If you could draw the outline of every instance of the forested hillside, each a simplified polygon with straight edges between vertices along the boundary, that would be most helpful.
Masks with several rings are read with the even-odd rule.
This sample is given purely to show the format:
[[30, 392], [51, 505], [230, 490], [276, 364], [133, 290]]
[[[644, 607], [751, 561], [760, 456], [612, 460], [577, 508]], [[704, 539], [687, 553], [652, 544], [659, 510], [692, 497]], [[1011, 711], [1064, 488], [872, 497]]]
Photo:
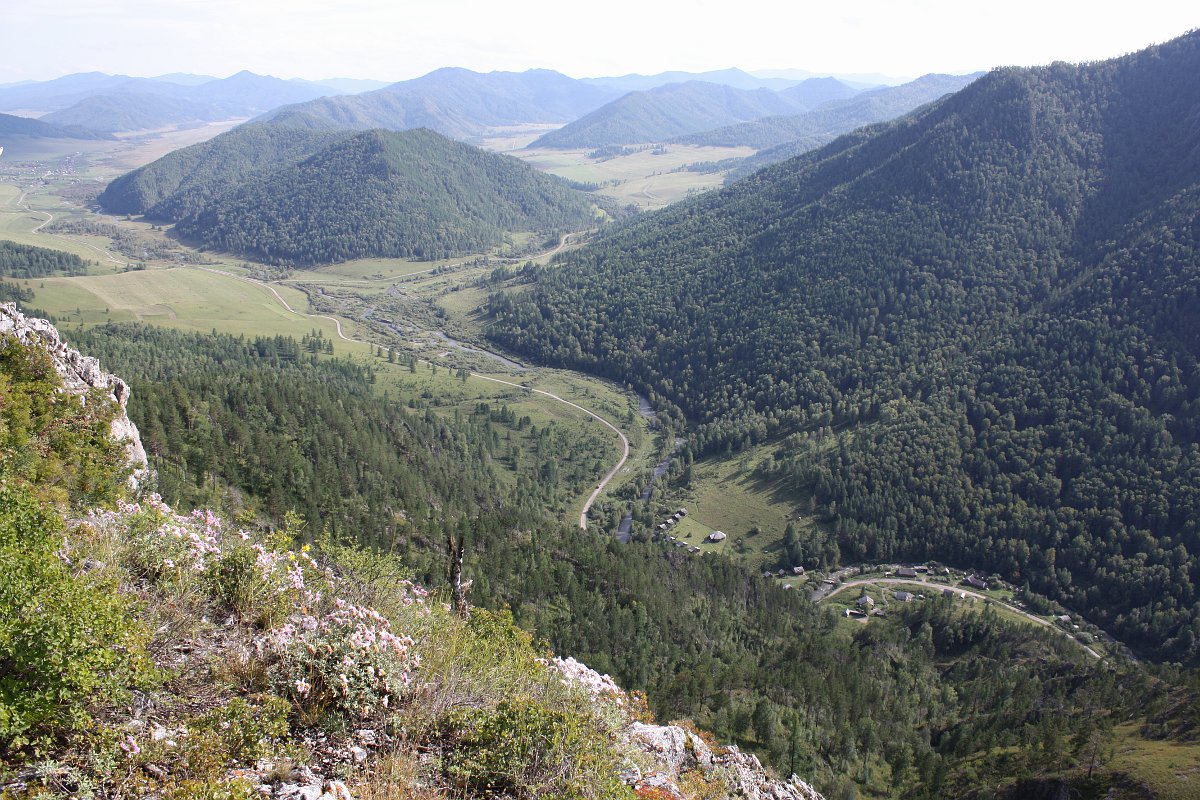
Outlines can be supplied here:
[[1200, 108], [1200, 35], [1195, 34], [1107, 63], [995, 71], [914, 116], [846, 136], [815, 152], [762, 171], [725, 189], [635, 222], [542, 272], [531, 292], [493, 298], [494, 337], [506, 346], [551, 362], [596, 371], [666, 397], [697, 426], [691, 444], [699, 452], [728, 452], [771, 437], [786, 437], [779, 458], [761, 467], [813, 494], [847, 559], [932, 557], [999, 572], [1080, 609], [1148, 656], [1195, 663], [1200, 656], [1200, 493], [1200, 375], [1196, 363], [1200, 159], [1193, 122]]
[[6, 114], [0, 114], [0, 135], [7, 137], [14, 137], [80, 139], [98, 139], [103, 137], [97, 133], [76, 128], [68, 128], [34, 119]]
[[698, 80], [658, 87], [645, 92], [632, 92], [558, 129], [545, 134], [533, 143], [533, 147], [577, 148], [665, 141], [683, 135], [766, 116], [793, 112], [807, 107], [803, 94], [790, 95], [763, 88], [750, 91]]
[[515, 159], [451, 141], [429, 130], [360, 133], [296, 129], [274, 124], [244, 125], [205, 143], [180, 150], [113, 181], [98, 200], [111, 213], [145, 214], [149, 219], [178, 222], [177, 232], [203, 246], [234, 252], [274, 263], [315, 264], [368, 256], [432, 259], [485, 249], [499, 243], [505, 231], [534, 231], [547, 234], [587, 227], [596, 215], [591, 198]]
[[[328, 527], [336, 540], [355, 541], [395, 554], [432, 588], [444, 584], [447, 533], [465, 534], [473, 603], [511, 611], [516, 621], [556, 648], [617, 676], [624, 686], [648, 690], [653, 710], [663, 719], [688, 718], [761, 753], [784, 772], [799, 771], [829, 792], [860, 787], [869, 794], [930, 798], [973, 791], [973, 775], [1001, 785], [1021, 775], [1058, 773], [1084, 757], [1072, 734], [1084, 730], [1112, 737], [1113, 726], [1145, 717], [1164, 727], [1185, 694], [1132, 665], [1097, 665], [1069, 639], [1008, 624], [989, 609], [967, 611], [938, 600], [863, 627], [842, 628], [836, 617], [725, 558], [700, 559], [652, 544], [622, 545], [546, 518], [542, 502], [491, 479], [491, 444], [511, 424], [484, 413], [469, 418], [402, 406], [372, 393], [368, 370], [312, 352], [305, 344], [284, 338], [245, 340], [112, 325], [85, 332], [78, 340], [132, 380], [131, 416], [138, 424], [168, 500], [217, 504], [226, 497], [241, 514], [255, 509], [278, 522], [288, 509], [306, 513], [306, 539]], [[1011, 746], [1019, 754], [993, 757]]]
[[311, 155], [323, 147], [348, 135], [342, 132], [309, 131], [262, 124], [250, 124], [237, 127], [208, 141], [175, 151], [145, 166], [114, 179], [97, 200], [108, 212], [120, 214], [143, 214], [153, 220], [174, 221], [200, 210], [216, 198], [262, 171], [270, 171]]
[[770, 164], [780, 162], [827, 144], [838, 136], [867, 125], [889, 121], [912, 111], [920, 106], [961, 89], [976, 79], [978, 75], [957, 76], [932, 74], [899, 86], [874, 89], [845, 99], [828, 102], [804, 113], [769, 117], [680, 137], [676, 141], [687, 144], [717, 146], [751, 146], [762, 150], [743, 161], [731, 176], [734, 180]]
[[149, 93], [118, 92], [112, 94], [96, 95], [84, 98], [72, 106], [45, 115], [42, 119], [45, 123], [61, 126], [74, 126], [79, 129], [109, 134], [116, 132], [146, 130], [180, 123], [219, 119], [224, 115], [215, 105], [189, 99]]
[[589, 227], [596, 214], [591, 198], [515, 159], [489, 153], [424, 130], [401, 132], [371, 131], [334, 143], [306, 159], [250, 178], [180, 220], [175, 230], [203, 246], [242, 254], [272, 263], [317, 264], [370, 256], [433, 259], [480, 251], [501, 243], [505, 231], [535, 231], [546, 234]]

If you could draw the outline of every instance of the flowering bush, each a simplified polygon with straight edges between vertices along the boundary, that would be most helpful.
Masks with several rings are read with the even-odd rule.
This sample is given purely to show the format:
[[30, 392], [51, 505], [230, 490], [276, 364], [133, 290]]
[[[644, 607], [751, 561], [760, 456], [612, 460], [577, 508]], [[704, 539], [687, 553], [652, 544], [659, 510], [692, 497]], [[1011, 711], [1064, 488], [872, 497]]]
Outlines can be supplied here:
[[315, 571], [317, 566], [305, 548], [299, 553], [278, 551], [253, 540], [247, 531], [240, 529], [230, 535], [224, 534], [221, 519], [210, 510], [195, 510], [189, 515], [176, 514], [158, 495], [150, 495], [139, 502], [119, 503], [116, 511], [91, 511], [83, 523], [122, 541], [126, 560], [135, 572], [156, 585], [180, 590], [201, 585], [213, 599], [245, 619], [268, 626], [289, 612], [306, 586], [305, 571]]
[[[329, 711], [364, 717], [394, 708], [413, 681], [413, 672], [420, 659], [413, 651], [414, 642], [410, 637], [393, 633], [389, 621], [373, 609], [337, 599], [327, 611], [293, 615], [285, 624], [259, 639], [257, 645], [260, 653], [272, 661], [272, 672], [278, 692], [291, 698], [306, 715], [313, 716]], [[309, 591], [305, 594], [313, 608], [322, 604], [321, 594]]]

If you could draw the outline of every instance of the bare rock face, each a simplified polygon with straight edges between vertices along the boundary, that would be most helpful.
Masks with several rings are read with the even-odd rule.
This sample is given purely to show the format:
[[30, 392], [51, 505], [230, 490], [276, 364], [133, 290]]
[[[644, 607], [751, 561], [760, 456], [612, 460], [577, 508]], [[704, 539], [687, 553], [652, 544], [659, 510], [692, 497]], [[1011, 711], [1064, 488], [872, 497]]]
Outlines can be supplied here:
[[[811, 785], [794, 775], [786, 781], [770, 776], [757, 757], [732, 746], [713, 748], [697, 733], [678, 726], [653, 725], [634, 720], [627, 723], [621, 732], [622, 744], [638, 754], [621, 776], [633, 789], [636, 796], [645, 800], [682, 800], [686, 795], [679, 787], [680, 779], [699, 777], [707, 786], [707, 797], [742, 798], [749, 800], [825, 800]], [[550, 664], [567, 683], [584, 688], [599, 702], [609, 702], [619, 707], [627, 706], [627, 696], [608, 676], [599, 674], [574, 659], [555, 658]]]
[[663, 773], [673, 780], [663, 796], [678, 788], [674, 782], [689, 772], [698, 770], [707, 780], [723, 782], [729, 791], [727, 796], [752, 800], [825, 800], [811, 785], [793, 775], [787, 782], [770, 777], [756, 755], [743, 753], [735, 746], [724, 747], [715, 752], [696, 734], [677, 726], [658, 726], [634, 722], [625, 732], [625, 740], [654, 758], [662, 770], [634, 783], [635, 792], [648, 797], [657, 797], [664, 788]]
[[27, 317], [19, 311], [13, 303], [0, 303], [0, 336], [13, 336], [23, 343], [43, 347], [51, 356], [67, 392], [82, 394], [93, 388], [102, 389], [121, 409], [112, 422], [112, 436], [118, 441], [124, 442], [130, 463], [135, 469], [130, 479], [131, 488], [135, 489], [148, 475], [147, 458], [136, 427], [125, 413], [130, 391], [128, 385], [118, 377], [102, 370], [96, 358], [84, 356], [64, 342], [56, 328], [46, 320]]

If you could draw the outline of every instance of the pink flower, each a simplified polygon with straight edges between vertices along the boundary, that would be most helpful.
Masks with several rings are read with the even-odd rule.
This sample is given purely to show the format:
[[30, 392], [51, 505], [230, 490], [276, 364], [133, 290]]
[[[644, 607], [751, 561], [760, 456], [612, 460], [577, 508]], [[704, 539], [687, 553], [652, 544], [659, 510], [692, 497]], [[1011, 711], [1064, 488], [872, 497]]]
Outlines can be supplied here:
[[295, 680], [295, 690], [298, 695], [305, 696], [310, 692], [311, 688], [310, 684], [303, 680]]

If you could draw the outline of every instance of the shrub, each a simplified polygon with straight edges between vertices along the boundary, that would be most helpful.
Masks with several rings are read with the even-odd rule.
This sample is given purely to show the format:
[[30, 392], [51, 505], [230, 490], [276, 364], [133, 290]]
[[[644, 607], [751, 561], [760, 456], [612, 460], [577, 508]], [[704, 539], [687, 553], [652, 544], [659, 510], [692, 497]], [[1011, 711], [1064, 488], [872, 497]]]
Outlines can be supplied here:
[[522, 797], [597, 798], [627, 798], [633, 795], [617, 776], [620, 766], [606, 734], [585, 709], [569, 701], [552, 703], [526, 696], [505, 698], [495, 709], [472, 709], [453, 712], [446, 717], [449, 738], [457, 737], [457, 745], [445, 759], [446, 775], [465, 789]]
[[119, 702], [129, 688], [149, 682], [154, 670], [145, 650], [147, 636], [131, 615], [131, 601], [114, 587], [87, 574], [73, 576], [55, 550], [62, 542], [63, 522], [23, 489], [0, 485], [0, 740], [7, 740], [10, 748], [42, 744], [85, 726], [90, 720], [89, 707], [93, 697], [104, 697], [107, 702]]
[[61, 392], [62, 384], [49, 354], [40, 347], [24, 345], [11, 336], [0, 336], [0, 479], [14, 478], [37, 493], [40, 498], [82, 506], [113, 502], [121, 494], [124, 480], [130, 471], [123, 446], [112, 439], [109, 426], [116, 412], [116, 405], [100, 391], [95, 390], [82, 397]]
[[[411, 650], [414, 644], [411, 637], [393, 634], [389, 621], [373, 609], [337, 599], [329, 611], [296, 614], [285, 624], [258, 640], [259, 651], [272, 660], [271, 672], [277, 691], [293, 701], [307, 721], [314, 721], [322, 715], [331, 712], [359, 719], [395, 709], [412, 681], [412, 673], [416, 660]], [[309, 595], [314, 604], [319, 602], [319, 595]]]

